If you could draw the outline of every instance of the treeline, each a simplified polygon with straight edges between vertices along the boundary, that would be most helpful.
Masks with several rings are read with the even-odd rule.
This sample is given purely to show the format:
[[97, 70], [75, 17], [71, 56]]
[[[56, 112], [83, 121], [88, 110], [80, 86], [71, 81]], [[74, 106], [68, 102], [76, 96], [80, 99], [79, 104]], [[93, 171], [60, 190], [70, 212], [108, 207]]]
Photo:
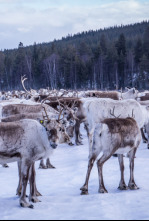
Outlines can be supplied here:
[[58, 89], [62, 88], [67, 89], [91, 89], [110, 90], [123, 88], [126, 86], [134, 87], [135, 86], [140, 89], [148, 89], [149, 85], [149, 21], [144, 21], [144, 22], [131, 25], [117, 27], [113, 27], [101, 30], [79, 33], [73, 36], [70, 35], [58, 41], [54, 41], [50, 43], [34, 44], [33, 46], [23, 47], [23, 43], [20, 42], [18, 49], [0, 51], [0, 90], [7, 90], [22, 89], [20, 80], [25, 74], [28, 79], [27, 87], [36, 89], [43, 88]]

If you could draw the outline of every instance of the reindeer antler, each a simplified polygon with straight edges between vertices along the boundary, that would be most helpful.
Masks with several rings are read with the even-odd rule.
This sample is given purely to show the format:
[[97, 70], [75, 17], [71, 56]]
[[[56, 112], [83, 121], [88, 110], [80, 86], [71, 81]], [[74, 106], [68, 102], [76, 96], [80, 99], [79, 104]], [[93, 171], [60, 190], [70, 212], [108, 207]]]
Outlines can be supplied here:
[[111, 108], [110, 111], [111, 116], [115, 117], [114, 118], [118, 118], [122, 115], [120, 115], [117, 117], [115, 115], [115, 107], [114, 105], [113, 112], [113, 114]]
[[[132, 110], [132, 116], [131, 117], [135, 119], [134, 110], [133, 108]], [[130, 118], [130, 115], [127, 116]]]
[[73, 109], [74, 108], [77, 101], [75, 100], [73, 104], [71, 109]]
[[27, 79], [25, 75], [21, 77], [21, 82], [24, 89], [27, 93], [28, 94], [32, 96], [34, 95], [30, 93], [25, 87], [24, 83]]
[[134, 118], [135, 120], [134, 110], [133, 108], [132, 113], [132, 118]]
[[50, 122], [50, 119], [47, 113], [47, 111], [45, 107], [43, 106], [42, 106], [45, 112], [47, 118]]
[[58, 101], [60, 108], [62, 106], [64, 107], [60, 109], [59, 117], [58, 118], [58, 122], [60, 122], [60, 119], [61, 121], [64, 117], [64, 114], [62, 119], [61, 120], [60, 118], [65, 107], [63, 104], [62, 105], [58, 99], [57, 100]]

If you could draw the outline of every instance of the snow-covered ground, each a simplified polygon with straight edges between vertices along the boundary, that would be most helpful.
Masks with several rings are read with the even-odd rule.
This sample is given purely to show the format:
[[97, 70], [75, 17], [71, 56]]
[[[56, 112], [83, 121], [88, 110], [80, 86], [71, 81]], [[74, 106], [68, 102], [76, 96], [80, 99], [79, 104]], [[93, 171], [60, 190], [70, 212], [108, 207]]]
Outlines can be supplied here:
[[[96, 165], [93, 170], [90, 181], [89, 190], [90, 195], [86, 196], [80, 196], [80, 188], [84, 183], [88, 161], [88, 146], [87, 138], [85, 137], [84, 142], [84, 146], [76, 147], [69, 147], [66, 145], [60, 145], [51, 159], [52, 163], [58, 169], [54, 170], [38, 170], [39, 162], [36, 163], [37, 169], [37, 185], [39, 190], [44, 196], [40, 198], [42, 202], [35, 205], [35, 210], [19, 208], [19, 200], [15, 193], [17, 186], [18, 179], [16, 163], [10, 165], [9, 169], [0, 168], [0, 220], [47, 220], [51, 219], [56, 220], [101, 220], [107, 219], [114, 220], [130, 220], [149, 219], [149, 150], [147, 150], [146, 145], [142, 144], [138, 151], [135, 166], [135, 171], [136, 183], [141, 189], [137, 191], [119, 191], [117, 188], [119, 184], [120, 176], [118, 160], [116, 158], [112, 158], [105, 164], [104, 171], [104, 178], [106, 187], [110, 193], [103, 195], [98, 194], [98, 175]], [[126, 171], [126, 181], [129, 182], [129, 161], [126, 157], [125, 161]]]

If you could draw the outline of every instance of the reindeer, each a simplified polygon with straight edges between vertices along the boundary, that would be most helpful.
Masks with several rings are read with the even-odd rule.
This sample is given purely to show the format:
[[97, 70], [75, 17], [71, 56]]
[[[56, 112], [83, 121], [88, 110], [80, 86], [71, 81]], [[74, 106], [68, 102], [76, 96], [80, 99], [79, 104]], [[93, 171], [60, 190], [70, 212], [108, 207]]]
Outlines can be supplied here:
[[[14, 122], [25, 119], [33, 119], [39, 121], [43, 124], [44, 120], [48, 120], [53, 119], [53, 127], [57, 130], [59, 138], [59, 143], [66, 143], [71, 146], [73, 146], [73, 144], [69, 136], [66, 131], [67, 125], [65, 121], [65, 119], [60, 119], [62, 112], [55, 114], [48, 112], [47, 111], [44, 105], [43, 104], [42, 111], [42, 112], [33, 113], [34, 110], [39, 111], [37, 110], [41, 110], [41, 108], [37, 109], [34, 108], [34, 106], [32, 106], [22, 105], [18, 107], [18, 105], [13, 106], [9, 105], [9, 109], [7, 110], [11, 111], [12, 109], [12, 113], [15, 113], [16, 110], [18, 111], [16, 113], [20, 113], [22, 109], [24, 113], [25, 114], [21, 114], [11, 115], [8, 117], [2, 119], [1, 121], [4, 122]], [[45, 161], [41, 160], [39, 168], [41, 169], [54, 168], [56, 168], [51, 164], [49, 159], [47, 159], [45, 167], [44, 162]], [[5, 116], [9, 115], [10, 113], [9, 111], [9, 114], [8, 114], [6, 110], [3, 115], [5, 114]], [[29, 110], [32, 113], [28, 113]], [[15, 107], [15, 111], [13, 111], [14, 110], [13, 108]], [[69, 127], [69, 122], [68, 125]], [[23, 110], [22, 108], [23, 106]], [[32, 109], [33, 107], [33, 111]], [[26, 114], [25, 112], [26, 110]]]
[[[47, 126], [47, 122], [49, 122], [48, 125], [49, 130], [53, 128], [56, 129], [57, 133], [58, 141], [59, 144], [62, 136], [60, 132], [61, 130], [62, 132], [62, 128], [60, 122], [55, 120], [56, 119], [49, 119], [49, 115], [48, 117], [47, 113], [45, 109], [46, 116], [43, 116], [43, 120], [39, 122], [46, 128], [47, 131], [46, 124]], [[38, 168], [42, 169], [46, 169], [50, 168], [54, 169], [55, 168], [51, 163], [49, 158], [47, 158], [46, 161], [46, 167], [43, 160], [43, 158], [40, 162], [40, 167]], [[21, 165], [22, 164], [18, 163], [19, 177], [19, 184], [17, 190], [17, 195], [19, 196], [21, 195], [22, 185], [21, 174], [20, 176], [21, 172]], [[35, 192], [36, 192], [36, 196], [42, 196], [37, 189], [35, 181], [34, 180]], [[36, 174], [35, 173], [35, 169], [33, 164], [31, 171], [32, 170], [31, 174], [30, 175], [32, 178], [32, 173]], [[34, 198], [30, 201], [36, 202], [34, 203], [38, 202], [38, 199]]]
[[[68, 98], [64, 97], [56, 100], [57, 101], [51, 101], [51, 99], [51, 98], [46, 99], [42, 102], [46, 102], [47, 106], [48, 105], [56, 110], [59, 106], [63, 106], [65, 110], [66, 109], [70, 111], [70, 108], [73, 112], [73, 118], [74, 118], [76, 122], [74, 127], [76, 140], [76, 145], [82, 145], [82, 143], [80, 139], [80, 127], [81, 123], [85, 122], [84, 110], [82, 110], [83, 106], [82, 107], [84, 100], [89, 100], [87, 99], [72, 98]], [[47, 101], [50, 101], [52, 102], [49, 102], [47, 104]]]
[[136, 99], [140, 97], [144, 96], [144, 94], [139, 93], [139, 91], [134, 88], [126, 88], [127, 91], [123, 93], [122, 92], [114, 91], [89, 91], [85, 92], [85, 96], [83, 97], [89, 97], [104, 98], [109, 98], [115, 100], [119, 100], [132, 99]]
[[[142, 133], [143, 141], [145, 143], [147, 143], [147, 147], [149, 150], [149, 121], [145, 123], [144, 128], [142, 128], [142, 132], [141, 130]], [[139, 101], [140, 104], [148, 110], [149, 110], [149, 100], [145, 100], [143, 101]], [[147, 134], [147, 138], [145, 134], [145, 132]]]
[[11, 115], [21, 114], [28, 113], [38, 113], [42, 114], [43, 108], [44, 107], [46, 108], [49, 113], [57, 114], [59, 112], [57, 112], [52, 108], [45, 104], [41, 105], [41, 104], [36, 105], [34, 104], [35, 105], [23, 104], [10, 104], [0, 107], [2, 108], [1, 113], [2, 111], [2, 118], [7, 117], [9, 117]]
[[[135, 185], [134, 174], [134, 160], [137, 149], [139, 147], [141, 140], [141, 136], [140, 129], [137, 124], [135, 120], [132, 118], [125, 118], [127, 119], [120, 118], [112, 119], [114, 118], [104, 119], [101, 123], [96, 125], [94, 132], [93, 145], [91, 151], [90, 149], [90, 154], [87, 174], [85, 183], [81, 189], [81, 194], [83, 195], [87, 195], [88, 193], [88, 184], [90, 176], [91, 171], [93, 167], [94, 163], [101, 152], [103, 153], [101, 158], [97, 161], [97, 164], [99, 176], [99, 193], [108, 193], [108, 192], [105, 187], [103, 179], [103, 166], [106, 161], [110, 159], [110, 157], [115, 153], [119, 154], [118, 155], [119, 161], [121, 174], [121, 178], [119, 188], [121, 190], [127, 190], [129, 186], [130, 191], [131, 190], [137, 190], [138, 188], [136, 184]], [[130, 180], [127, 188], [124, 178], [124, 169], [123, 154], [125, 154], [129, 153], [130, 165]]]
[[85, 102], [84, 102], [83, 106], [84, 112], [85, 117], [86, 115], [86, 127], [88, 132], [89, 140], [89, 144], [90, 150], [92, 150], [93, 142], [93, 136], [96, 125], [97, 124], [98, 124], [105, 119], [110, 118], [111, 118], [111, 107], [112, 109], [114, 108], [117, 116], [121, 115], [121, 118], [127, 118], [128, 116], [132, 116], [132, 112], [138, 125], [141, 130], [145, 124], [145, 123], [149, 121], [149, 112], [146, 107], [141, 106], [138, 102], [134, 100], [120, 101], [116, 101], [109, 99], [95, 99], [93, 100], [89, 100]]
[[[45, 125], [46, 130], [42, 125], [36, 121], [32, 120], [22, 120], [22, 121], [10, 123], [0, 123], [0, 163], [2, 164], [14, 162], [21, 162], [21, 178], [22, 188], [20, 200], [20, 206], [27, 208], [33, 208], [33, 205], [29, 204], [26, 200], [26, 189], [29, 176], [29, 171], [35, 162], [41, 159], [46, 158], [52, 154], [53, 150], [57, 148], [58, 140], [57, 132], [55, 128], [51, 128], [51, 122], [47, 121]], [[30, 195], [30, 200], [36, 201], [36, 191], [34, 183], [30, 179], [31, 190]], [[35, 180], [34, 174], [32, 174], [32, 180]]]
[[[82, 143], [80, 139], [80, 124], [85, 122], [86, 115], [85, 117], [85, 111], [83, 105], [86, 101], [91, 100], [93, 99], [91, 98], [87, 99], [73, 98], [68, 98], [64, 97], [56, 100], [57, 101], [52, 101], [56, 98], [50, 98], [50, 97], [43, 100], [43, 102], [47, 102], [47, 101], [49, 102], [45, 104], [47, 104], [53, 108], [56, 109], [59, 104], [59, 102], [63, 105], [67, 106], [70, 108], [77, 108], [76, 115], [77, 118], [75, 128], [76, 143], [77, 145], [81, 145]], [[106, 98], [111, 98], [114, 100], [125, 100], [131, 98], [135, 99], [139, 96], [140, 97], [144, 95], [140, 94], [139, 93], [135, 88], [131, 88], [133, 89], [126, 89], [129, 90], [125, 93], [113, 92], [93, 92], [90, 94], [94, 95], [93, 93], [95, 93], [95, 98], [96, 96]]]
[[[57, 124], [56, 123], [55, 128], [57, 128], [58, 133], [59, 137], [59, 144], [66, 143], [70, 146], [73, 146], [73, 143], [71, 141], [69, 136], [66, 131], [66, 127], [65, 129], [66, 125], [64, 124], [66, 124], [63, 119], [60, 119], [62, 112], [62, 108], [59, 114], [58, 120], [56, 121], [58, 124], [61, 123], [61, 127], [59, 129]], [[40, 161], [40, 163], [39, 168], [42, 169], [55, 169], [55, 168], [51, 163], [49, 158], [47, 158], [46, 163], [46, 165], [45, 165], [43, 160]], [[49, 121], [49, 117], [46, 111], [45, 109], [46, 117]], [[63, 121], [63, 124], [60, 122]]]
[[[75, 125], [68, 129], [71, 131], [72, 129], [71, 136], [73, 133], [73, 129], [75, 130], [76, 140], [76, 144], [79, 145], [83, 143], [80, 140], [80, 124], [84, 122], [84, 116], [81, 115], [82, 112], [81, 107], [81, 103], [82, 103], [80, 99], [76, 98], [68, 98], [64, 97], [62, 98], [57, 98], [57, 100], [55, 101], [52, 100], [55, 98], [48, 98], [44, 100], [43, 99], [43, 103], [45, 103], [56, 110], [58, 110], [58, 109], [60, 106], [63, 107], [64, 112], [68, 111], [66, 115], [67, 115], [67, 119], [75, 120]], [[48, 100], [48, 104], [47, 102]], [[69, 112], [69, 116], [68, 114]]]
[[149, 92], [144, 92], [144, 96], [141, 96], [138, 100], [142, 102], [144, 102], [149, 101]]

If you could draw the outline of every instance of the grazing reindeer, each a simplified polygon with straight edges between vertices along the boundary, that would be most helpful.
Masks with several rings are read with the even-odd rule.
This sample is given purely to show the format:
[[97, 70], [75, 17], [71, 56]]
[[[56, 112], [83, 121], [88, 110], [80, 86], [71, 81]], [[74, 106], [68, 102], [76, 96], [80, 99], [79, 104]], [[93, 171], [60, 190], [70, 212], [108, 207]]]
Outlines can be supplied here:
[[[97, 164], [99, 176], [99, 193], [107, 193], [107, 191], [104, 185], [103, 176], [103, 166], [106, 161], [115, 153], [117, 153], [119, 158], [120, 167], [121, 173], [121, 179], [119, 187], [120, 190], [127, 190], [129, 186], [130, 190], [137, 190], [138, 188], [134, 180], [134, 160], [137, 149], [138, 148], [141, 141], [141, 134], [140, 129], [137, 124], [135, 120], [133, 118], [121, 119], [115, 118], [117, 119], [110, 119], [110, 118], [102, 121], [102, 123], [97, 125], [94, 131], [93, 145], [91, 151], [90, 149], [90, 154], [87, 174], [85, 183], [83, 187], [81, 189], [82, 193], [80, 194], [84, 195], [88, 194], [88, 184], [90, 176], [91, 171], [93, 167], [94, 163], [101, 152], [103, 152], [103, 153], [102, 157], [98, 160]], [[130, 180], [127, 188], [124, 178], [124, 169], [123, 154], [126, 154], [124, 153], [129, 153], [130, 163]]]
[[[52, 154], [53, 150], [57, 148], [58, 140], [57, 130], [53, 126], [51, 129], [51, 121], [45, 122], [45, 129], [39, 122], [32, 120], [21, 120], [23, 121], [8, 123], [0, 123], [0, 164], [15, 162], [21, 162], [21, 172], [20, 183], [22, 184], [22, 188], [20, 200], [20, 206], [28, 208], [33, 208], [33, 205], [27, 203], [26, 198], [26, 190], [29, 174], [30, 168], [34, 165], [35, 161], [42, 160], [40, 159], [46, 158]], [[32, 174], [30, 200], [36, 202], [36, 189], [34, 184], [35, 180], [35, 174]]]

